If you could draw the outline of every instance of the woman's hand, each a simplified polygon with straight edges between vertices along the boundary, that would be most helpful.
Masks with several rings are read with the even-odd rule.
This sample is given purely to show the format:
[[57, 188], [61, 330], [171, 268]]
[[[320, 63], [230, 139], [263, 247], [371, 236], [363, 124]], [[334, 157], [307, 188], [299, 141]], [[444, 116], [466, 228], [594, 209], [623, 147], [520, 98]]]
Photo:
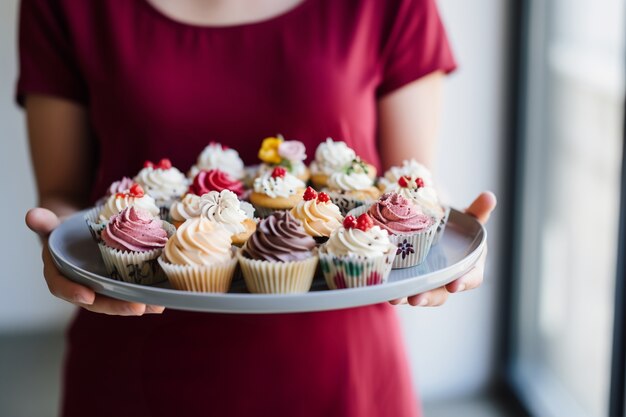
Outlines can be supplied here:
[[43, 242], [42, 258], [43, 262], [43, 273], [50, 291], [55, 296], [90, 311], [112, 315], [139, 316], [145, 313], [162, 313], [165, 308], [118, 300], [101, 295], [86, 287], [73, 282], [64, 277], [56, 267], [52, 259], [47, 242], [49, 234], [60, 224], [59, 218], [50, 210], [43, 208], [33, 208], [26, 214], [26, 223], [29, 228], [40, 236]]
[[[472, 289], [480, 286], [483, 281], [484, 270], [487, 252], [487, 246], [474, 267], [464, 275], [445, 286], [423, 293], [407, 297], [409, 298], [393, 300], [389, 302], [394, 305], [408, 303], [413, 306], [439, 306], [446, 302], [450, 294]], [[496, 198], [494, 194], [490, 192], [482, 192], [464, 212], [475, 217], [483, 224], [487, 222], [490, 215], [496, 206]]]

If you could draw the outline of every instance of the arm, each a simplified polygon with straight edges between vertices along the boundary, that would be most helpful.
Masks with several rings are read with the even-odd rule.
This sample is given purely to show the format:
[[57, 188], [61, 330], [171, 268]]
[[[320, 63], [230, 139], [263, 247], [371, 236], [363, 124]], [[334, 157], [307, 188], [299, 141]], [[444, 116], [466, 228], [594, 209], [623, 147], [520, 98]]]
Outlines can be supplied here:
[[[443, 73], [436, 72], [417, 80], [383, 97], [378, 104], [378, 112], [380, 140], [380, 149], [383, 166], [386, 170], [389, 166], [401, 164], [402, 160], [413, 158], [431, 168], [433, 164], [436, 150], [436, 139], [439, 121], [443, 80]], [[415, 306], [435, 306], [443, 304], [451, 293], [475, 288], [482, 284], [486, 254], [486, 249], [475, 267], [462, 277], [443, 287], [424, 293], [408, 297], [408, 302]], [[478, 196], [466, 211], [485, 223], [496, 204], [495, 196], [488, 191]], [[398, 304], [402, 300], [394, 300], [392, 304]]]
[[59, 224], [61, 219], [86, 206], [95, 170], [95, 152], [96, 146], [90, 133], [87, 115], [84, 108], [70, 101], [46, 96], [33, 95], [27, 97], [25, 102], [31, 157], [38, 189], [39, 207], [30, 210], [26, 216], [26, 222], [29, 228], [39, 235], [43, 242], [42, 258], [44, 265], [44, 276], [50, 291], [53, 295], [94, 312], [128, 315], [140, 315], [146, 312], [161, 312], [163, 308], [121, 301], [95, 294], [91, 289], [75, 283], [62, 276], [54, 264], [47, 246], [47, 236]]

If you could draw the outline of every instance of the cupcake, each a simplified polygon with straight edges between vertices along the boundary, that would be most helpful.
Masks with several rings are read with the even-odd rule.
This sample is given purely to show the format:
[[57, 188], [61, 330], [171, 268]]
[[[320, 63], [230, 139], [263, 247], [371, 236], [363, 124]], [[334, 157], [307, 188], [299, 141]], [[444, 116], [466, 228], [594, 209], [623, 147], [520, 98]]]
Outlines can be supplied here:
[[433, 241], [433, 245], [437, 243], [444, 231], [448, 216], [450, 211], [449, 207], [443, 206], [440, 202], [435, 189], [432, 185], [432, 181], [428, 182], [421, 177], [407, 176], [401, 176], [395, 183], [387, 185], [385, 192], [394, 192], [399, 194], [406, 198], [410, 199], [416, 202], [427, 215], [435, 218], [438, 224], [436, 233]]
[[213, 169], [211, 170], [200, 170], [195, 176], [192, 183], [189, 187], [188, 192], [200, 196], [209, 192], [210, 191], [217, 191], [228, 190], [234, 192], [239, 198], [243, 195], [245, 190], [241, 181], [235, 179], [225, 172], [218, 169]]
[[219, 143], [211, 142], [200, 154], [195, 165], [193, 165], [187, 175], [192, 178], [196, 176], [200, 170], [207, 170], [218, 169], [226, 173], [236, 180], [240, 180], [244, 178], [244, 164], [237, 151]]
[[369, 175], [368, 166], [357, 157], [352, 163], [340, 171], [335, 172], [330, 176], [326, 190], [334, 203], [338, 205], [343, 214], [344, 214], [356, 207], [375, 201], [380, 195], [379, 189], [375, 187], [372, 179]]
[[170, 208], [169, 215], [169, 221], [177, 228], [185, 222], [186, 220], [198, 217], [202, 214], [201, 197], [192, 193], [187, 193], [181, 200], [173, 203]]
[[306, 156], [306, 150], [303, 143], [295, 140], [285, 141], [281, 134], [276, 137], [270, 137], [263, 140], [258, 156], [263, 163], [259, 166], [258, 175], [261, 175], [277, 166], [283, 167], [291, 174], [305, 182], [309, 180], [310, 174], [309, 170], [304, 163]]
[[98, 245], [108, 274], [115, 279], [137, 284], [154, 284], [165, 280], [165, 276], [158, 264], [157, 259], [161, 254], [163, 248], [166, 244], [168, 237], [173, 231], [173, 227], [154, 216], [149, 212], [140, 208], [131, 206], [112, 216], [101, 234], [101, 241]]
[[260, 221], [256, 230], [237, 254], [246, 285], [249, 291], [253, 293], [272, 293], [276, 294], [297, 293], [303, 293], [309, 291], [316, 270], [318, 259], [313, 238], [305, 232], [300, 221], [295, 219], [288, 211], [278, 211]]
[[85, 218], [93, 238], [96, 242], [100, 242], [100, 235], [109, 219], [114, 215], [129, 207], [134, 206], [147, 211], [154, 216], [158, 216], [160, 212], [159, 208], [155, 205], [155, 200], [144, 192], [143, 188], [138, 184], [134, 183], [126, 192], [119, 192], [112, 195], [108, 198], [104, 204], [95, 207], [86, 213]]
[[200, 197], [200, 204], [201, 216], [206, 218], [221, 225], [232, 234], [232, 243], [237, 246], [242, 246], [256, 229], [256, 223], [251, 215], [241, 208], [247, 203], [239, 201], [234, 193], [228, 190], [224, 190], [220, 192], [212, 191]]
[[406, 198], [396, 193], [386, 193], [378, 201], [367, 208], [363, 207], [353, 210], [355, 215], [366, 209], [374, 224], [389, 232], [391, 242], [396, 245], [397, 249], [393, 265], [394, 269], [416, 266], [424, 261], [429, 251], [436, 232], [438, 221], [423, 211], [421, 207], [412, 200]]
[[173, 167], [169, 159], [163, 159], [156, 164], [149, 161], [145, 161], [143, 169], [139, 171], [134, 180], [142, 186], [147, 194], [153, 197], [161, 212], [161, 218], [166, 219], [171, 205], [174, 201], [182, 196], [186, 191], [188, 187], [188, 183], [185, 177], [177, 168]]
[[341, 226], [343, 218], [337, 205], [332, 202], [327, 194], [323, 192], [317, 193], [313, 188], [308, 187], [305, 192], [301, 201], [290, 211], [294, 218], [302, 222], [305, 231], [319, 243], [324, 243], [335, 229]]
[[169, 239], [158, 261], [174, 289], [198, 292], [218, 292], [223, 293], [229, 290], [237, 263], [231, 244], [231, 233], [222, 226], [203, 217], [199, 217], [185, 221]]
[[[354, 150], [348, 147], [346, 143], [341, 141], [334, 141], [330, 138], [327, 138], [326, 141], [321, 143], [317, 148], [315, 154], [315, 160], [310, 164], [311, 177], [311, 181], [314, 187], [319, 189], [327, 186], [330, 176], [334, 173], [341, 170], [350, 165], [357, 156]], [[374, 166], [367, 164], [367, 172], [372, 180], [376, 178], [376, 170]]]
[[388, 188], [394, 188], [401, 177], [406, 177], [415, 179], [417, 178], [421, 178], [425, 186], [430, 187], [435, 187], [432, 179], [432, 175], [429, 169], [414, 159], [404, 160], [401, 166], [394, 166], [387, 170], [382, 178], [380, 178], [378, 184], [381, 191], [385, 192], [396, 191]]
[[306, 186], [304, 182], [289, 173], [282, 167], [275, 167], [272, 171], [268, 171], [254, 181], [253, 190], [250, 196], [250, 201], [254, 206], [261, 217], [265, 217], [277, 210], [289, 210], [297, 205], [301, 199]]
[[121, 179], [113, 182], [109, 187], [103, 197], [99, 199], [96, 205], [103, 205], [111, 195], [114, 195], [118, 193], [127, 193], [132, 185], [136, 183], [130, 178], [125, 176]]
[[320, 265], [328, 286], [332, 289], [354, 288], [381, 284], [387, 281], [395, 257], [397, 248], [389, 239], [387, 231], [375, 225], [367, 213], [363, 213], [357, 218], [351, 215], [345, 217], [342, 226], [333, 231], [327, 243], [321, 246], [319, 251]]

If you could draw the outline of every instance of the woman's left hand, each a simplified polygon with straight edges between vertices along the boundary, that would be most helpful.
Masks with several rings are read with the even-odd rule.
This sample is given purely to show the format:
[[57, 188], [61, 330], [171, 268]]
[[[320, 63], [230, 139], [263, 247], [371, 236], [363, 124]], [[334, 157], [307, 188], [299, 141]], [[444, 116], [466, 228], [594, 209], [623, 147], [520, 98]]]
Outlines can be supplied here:
[[[413, 306], [439, 306], [445, 303], [451, 293], [455, 293], [476, 288], [482, 284], [483, 280], [484, 270], [487, 252], [487, 246], [474, 267], [461, 277], [446, 285], [430, 291], [400, 299], [389, 301], [393, 305], [407, 303]], [[480, 223], [485, 224], [488, 220], [491, 213], [496, 207], [496, 198], [494, 194], [490, 192], [482, 192], [464, 212], [477, 218]]]

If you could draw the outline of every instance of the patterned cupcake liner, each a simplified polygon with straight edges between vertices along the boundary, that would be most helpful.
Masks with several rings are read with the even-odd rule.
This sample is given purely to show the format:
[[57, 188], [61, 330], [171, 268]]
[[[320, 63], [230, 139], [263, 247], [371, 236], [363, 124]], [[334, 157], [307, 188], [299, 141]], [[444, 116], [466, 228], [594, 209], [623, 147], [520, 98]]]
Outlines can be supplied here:
[[108, 221], [101, 222], [99, 218], [99, 214], [102, 208], [100, 204], [85, 212], [84, 218], [89, 230], [92, 237], [95, 242], [98, 243], [101, 241], [101, 234], [105, 227]]
[[195, 266], [189, 265], [177, 265], [169, 263], [163, 255], [158, 258], [158, 262], [168, 279], [173, 288], [184, 291], [199, 292], [225, 293], [229, 291], [237, 265], [237, 259], [233, 254], [232, 258], [227, 261], [212, 265]]
[[432, 245], [433, 246], [435, 246], [440, 240], [445, 230], [450, 213], [451, 209], [448, 207], [444, 206], [444, 215], [442, 219], [440, 221], [437, 227], [436, 233], [433, 240]]
[[[427, 229], [416, 233], [400, 234], [389, 234], [389, 239], [397, 248], [395, 257], [392, 269], [399, 269], [412, 267], [421, 264], [426, 258], [432, 245], [440, 224], [436, 222]], [[368, 211], [371, 205], [367, 205], [351, 210], [348, 214], [356, 217]]]
[[375, 201], [371, 200], [361, 200], [353, 198], [344, 194], [339, 193], [331, 191], [325, 190], [334, 204], [338, 206], [342, 215], [345, 216], [352, 210], [359, 207], [372, 204]]
[[376, 257], [344, 256], [336, 256], [327, 252], [325, 247], [320, 248], [319, 252], [320, 264], [320, 268], [330, 289], [338, 289], [362, 287], [382, 284], [386, 282], [392, 267], [396, 253], [396, 247], [390, 244], [388, 252]]
[[317, 253], [303, 261], [277, 262], [249, 259], [242, 255], [242, 250], [239, 250], [237, 254], [246, 286], [251, 293], [270, 294], [282, 294], [305, 293], [310, 290], [317, 267], [318, 261]]

